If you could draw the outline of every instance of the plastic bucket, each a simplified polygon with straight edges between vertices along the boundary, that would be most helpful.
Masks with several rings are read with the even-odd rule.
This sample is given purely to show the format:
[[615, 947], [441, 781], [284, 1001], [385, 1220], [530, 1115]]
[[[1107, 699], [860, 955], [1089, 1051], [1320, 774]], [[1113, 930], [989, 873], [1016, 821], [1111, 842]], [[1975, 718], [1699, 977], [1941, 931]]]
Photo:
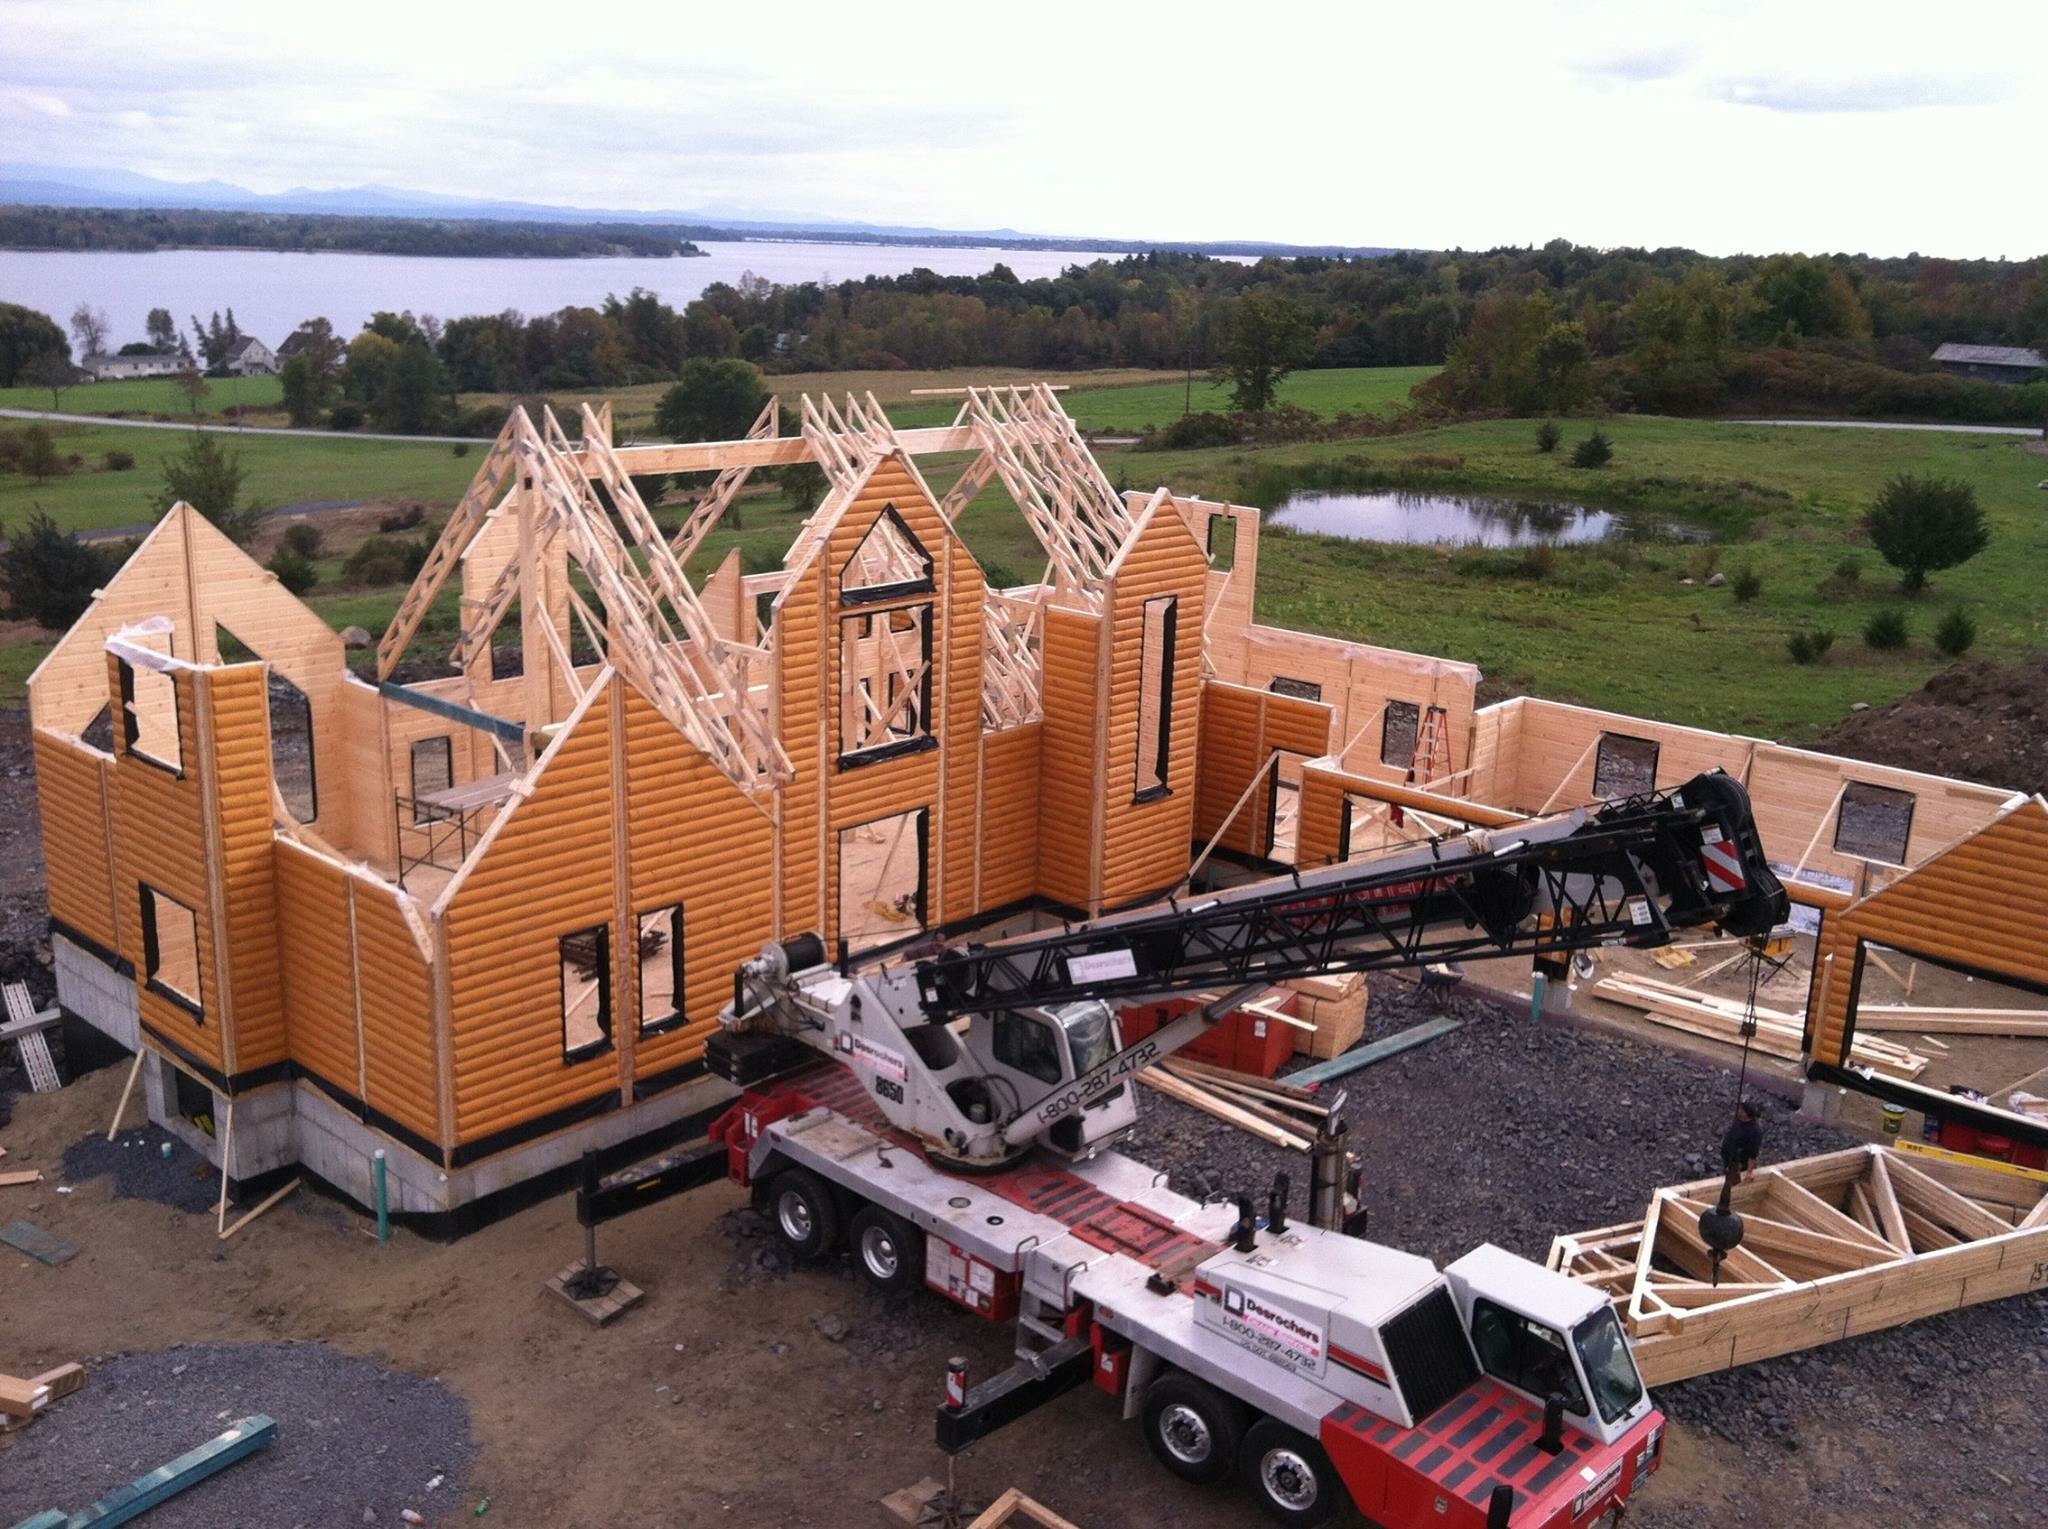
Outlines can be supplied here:
[[1903, 1119], [1906, 1112], [1903, 1106], [1885, 1103], [1882, 1107], [1882, 1130], [1885, 1135], [1895, 1137], [1900, 1136]]

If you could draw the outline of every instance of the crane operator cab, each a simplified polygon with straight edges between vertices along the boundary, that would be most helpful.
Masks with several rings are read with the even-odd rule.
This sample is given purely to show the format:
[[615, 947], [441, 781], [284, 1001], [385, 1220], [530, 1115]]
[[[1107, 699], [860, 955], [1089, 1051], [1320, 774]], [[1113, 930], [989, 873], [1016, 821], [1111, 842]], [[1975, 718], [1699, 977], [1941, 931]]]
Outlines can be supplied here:
[[[1082, 999], [1039, 1008], [1020, 1008], [973, 1016], [962, 1027], [958, 1038], [977, 1069], [948, 1089], [956, 1104], [971, 1121], [1008, 1126], [1026, 1110], [1056, 1106], [1070, 1086], [1110, 1061], [1123, 1048], [1115, 1011], [1099, 1000]], [[1053, 1151], [1071, 1157], [1091, 1156], [1126, 1134], [1137, 1121], [1137, 1108], [1129, 1083], [1117, 1083], [1061, 1110], [1042, 1139]]]

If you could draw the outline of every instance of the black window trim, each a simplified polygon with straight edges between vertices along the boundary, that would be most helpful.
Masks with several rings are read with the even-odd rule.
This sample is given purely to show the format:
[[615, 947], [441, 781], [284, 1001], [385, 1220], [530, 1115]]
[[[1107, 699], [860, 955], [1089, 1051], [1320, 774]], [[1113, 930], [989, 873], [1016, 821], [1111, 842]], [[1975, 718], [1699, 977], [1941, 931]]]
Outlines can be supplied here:
[[[1835, 810], [1837, 826], [1832, 845], [1834, 852], [1849, 858], [1873, 864], [1908, 868], [1913, 824], [1917, 809], [1917, 793], [1871, 781], [1852, 779], [1844, 782]], [[1880, 855], [1864, 854], [1842, 846], [1843, 811], [1848, 804], [1848, 794], [1851, 788], [1865, 789], [1905, 798], [1906, 818], [1899, 843], [1900, 857], [1896, 859]]]
[[[177, 898], [146, 882], [138, 881], [141, 929], [143, 937], [145, 986], [151, 992], [191, 1014], [197, 1023], [204, 1024], [204, 987], [197, 911]], [[194, 950], [194, 977], [200, 992], [194, 995], [184, 994], [156, 976], [161, 958], [161, 945], [156, 916], [154, 899], [168, 901], [183, 911], [192, 919]]]
[[1594, 756], [1594, 767], [1591, 791], [1592, 796], [1601, 800], [1611, 800], [1615, 798], [1600, 790], [1600, 778], [1608, 744], [1614, 742], [1646, 746], [1650, 752], [1649, 791], [1654, 791], [1661, 762], [1661, 741], [1615, 731], [1603, 731], [1597, 740]]
[[[1157, 780], [1152, 784], [1140, 786], [1134, 778], [1133, 806], [1171, 797], [1171, 754], [1174, 684], [1177, 654], [1178, 594], [1147, 597], [1141, 609], [1140, 642], [1140, 685], [1144, 684], [1146, 661], [1145, 644], [1147, 613], [1155, 601], [1166, 603], [1161, 622], [1162, 662], [1160, 672], [1160, 693], [1156, 727]], [[1139, 759], [1142, 759], [1143, 738], [1139, 738]]]
[[[565, 1065], [577, 1065], [610, 1053], [614, 1045], [614, 1020], [612, 1012], [612, 977], [610, 955], [610, 925], [604, 922], [564, 932], [556, 938], [556, 962], [563, 1059]], [[595, 960], [598, 1006], [597, 1022], [600, 1034], [598, 1039], [578, 1047], [571, 1047], [568, 1034], [569, 1002], [566, 973], [568, 959], [563, 949], [563, 942], [587, 934], [594, 935], [596, 943]]]
[[651, 1021], [644, 1018], [644, 994], [639, 993], [636, 967], [636, 994], [642, 1007], [637, 1033], [642, 1038], [666, 1034], [686, 1024], [685, 1003], [685, 939], [686, 917], [684, 901], [679, 900], [635, 911], [634, 920], [636, 943], [640, 933], [641, 920], [651, 914], [667, 914], [669, 918], [669, 960], [671, 964], [673, 1008], [667, 1015]]
[[[906, 595], [934, 593], [936, 588], [934, 575], [935, 561], [931, 553], [904, 520], [892, 501], [886, 505], [839, 571], [839, 593], [842, 606], [867, 605], [894, 600]], [[885, 520], [893, 523], [916, 553], [926, 571], [916, 579], [881, 585], [848, 586], [845, 581], [846, 571], [858, 557], [867, 540], [882, 526]]]
[[936, 622], [936, 600], [908, 602], [885, 610], [866, 610], [839, 617], [841, 628], [839, 663], [844, 666], [844, 624], [851, 621], [870, 621], [885, 618], [897, 610], [925, 612], [920, 639], [919, 721], [921, 730], [914, 735], [897, 738], [861, 749], [839, 752], [837, 763], [840, 770], [853, 769], [910, 754], [938, 748], [939, 740], [933, 727], [933, 656]]

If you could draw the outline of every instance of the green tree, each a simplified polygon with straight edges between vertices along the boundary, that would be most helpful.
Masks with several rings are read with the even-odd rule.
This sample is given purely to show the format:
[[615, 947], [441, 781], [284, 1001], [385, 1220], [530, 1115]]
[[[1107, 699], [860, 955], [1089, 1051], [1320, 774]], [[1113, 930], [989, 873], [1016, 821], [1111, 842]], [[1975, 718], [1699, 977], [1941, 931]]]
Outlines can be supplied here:
[[329, 389], [323, 388], [309, 359], [303, 354], [295, 354], [284, 365], [280, 374], [283, 401], [291, 426], [302, 429], [314, 424], [326, 407], [327, 401], [324, 395]]
[[1288, 298], [1262, 295], [1254, 290], [1239, 298], [1231, 315], [1228, 334], [1221, 347], [1213, 376], [1232, 387], [1232, 408], [1244, 412], [1261, 412], [1272, 407], [1282, 379], [1310, 359], [1314, 351], [1314, 331], [1306, 310]]
[[1479, 300], [1466, 331], [1451, 345], [1444, 372], [1433, 387], [1452, 403], [1467, 409], [1497, 410], [1520, 416], [1568, 411], [1584, 402], [1592, 386], [1592, 350], [1582, 324], [1562, 319], [1546, 293], [1524, 295], [1496, 290]]
[[432, 353], [422, 344], [400, 345], [378, 396], [371, 402], [371, 418], [388, 431], [405, 434], [429, 434], [440, 420], [445, 389], [442, 369]]
[[804, 461], [781, 468], [780, 481], [794, 511], [801, 515], [808, 515], [817, 508], [825, 493], [826, 481], [822, 468], [816, 462]]
[[1928, 574], [1962, 564], [1988, 546], [1989, 534], [1973, 488], [1964, 482], [1904, 474], [1887, 481], [1868, 517], [1869, 534], [1880, 555], [1902, 573], [1902, 591], [1913, 595], [1925, 588]]
[[52, 433], [47, 426], [37, 423], [24, 428], [20, 438], [21, 449], [20, 466], [22, 471], [40, 483], [64, 474], [65, 466]]
[[44, 352], [31, 361], [21, 372], [20, 382], [47, 390], [51, 393], [51, 409], [55, 411], [61, 408], [61, 394], [77, 382], [82, 374], [62, 355], [55, 352]]
[[155, 500], [157, 510], [166, 512], [178, 502], [186, 502], [239, 545], [251, 540], [265, 512], [259, 508], [239, 504], [245, 472], [238, 453], [226, 451], [211, 432], [194, 431], [185, 451], [163, 462], [163, 486]]
[[13, 540], [0, 567], [0, 588], [5, 590], [14, 617], [35, 621], [47, 629], [62, 630], [72, 626], [89, 606], [95, 591], [105, 584], [119, 564], [106, 550], [78, 541], [64, 531], [38, 506], [28, 520], [25, 534]]
[[22, 371], [39, 357], [51, 353], [68, 362], [71, 350], [64, 332], [48, 315], [16, 304], [0, 303], [0, 387], [12, 387], [22, 383]]
[[93, 308], [89, 303], [79, 303], [70, 318], [71, 331], [78, 345], [81, 359], [87, 357], [106, 353], [111, 322], [105, 310]]
[[770, 397], [759, 369], [750, 363], [732, 358], [716, 359], [698, 356], [685, 363], [680, 380], [660, 397], [654, 416], [656, 431], [674, 441], [731, 440], [743, 438]]
[[150, 309], [146, 321], [146, 334], [150, 346], [159, 353], [170, 354], [178, 350], [179, 338], [175, 320], [167, 309], [159, 307]]
[[1759, 338], [1768, 343], [1782, 343], [1803, 338], [1867, 339], [1871, 333], [1870, 318], [1847, 274], [1829, 261], [1796, 253], [1771, 256], [1760, 264], [1750, 284], [1750, 295], [1755, 303], [1755, 324]]
[[172, 377], [173, 386], [186, 396], [195, 417], [199, 415], [203, 402], [210, 392], [210, 386], [202, 372], [196, 366], [188, 364]]

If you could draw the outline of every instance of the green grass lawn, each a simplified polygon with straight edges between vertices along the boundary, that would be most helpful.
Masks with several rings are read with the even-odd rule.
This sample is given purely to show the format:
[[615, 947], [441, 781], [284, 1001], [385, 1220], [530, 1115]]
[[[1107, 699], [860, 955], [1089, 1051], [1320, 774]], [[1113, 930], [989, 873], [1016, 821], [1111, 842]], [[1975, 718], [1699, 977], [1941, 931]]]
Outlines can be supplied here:
[[[191, 402], [170, 377], [115, 380], [82, 384], [64, 390], [54, 407], [49, 389], [24, 386], [0, 389], [0, 407], [89, 415], [136, 415], [188, 420], [194, 416]], [[282, 403], [281, 381], [275, 377], [207, 378], [209, 391], [199, 404], [201, 417], [215, 417], [230, 407], [280, 408]]]
[[[1708, 547], [1659, 542], [1559, 547], [1545, 575], [1517, 553], [1361, 543], [1269, 529], [1262, 544], [1260, 619], [1470, 661], [1514, 688], [1673, 721], [1799, 739], [1841, 718], [1855, 701], [1880, 704], [1918, 686], [1949, 661], [1932, 648], [1932, 630], [1951, 605], [1962, 605], [1979, 624], [1974, 657], [2008, 658], [2048, 646], [2048, 496], [2036, 487], [2048, 464], [2021, 439], [1918, 432], [1754, 428], [1708, 421], [1621, 418], [1604, 423], [1617, 451], [1611, 467], [1585, 472], [1569, 466], [1569, 445], [1591, 427], [1572, 423], [1557, 454], [1536, 452], [1531, 421], [1482, 422], [1381, 439], [1238, 452], [1108, 454], [1111, 477], [1227, 497], [1275, 490], [1275, 468], [1316, 465], [1368, 484], [1462, 489], [1622, 506], [1701, 520], [1726, 538]], [[1883, 482], [1897, 472], [1934, 473], [1974, 485], [1992, 531], [1991, 547], [1967, 565], [1938, 574], [1916, 601], [1897, 595], [1897, 576], [1866, 543], [1859, 524]], [[1907, 612], [1913, 640], [1903, 652], [1875, 653], [1860, 638], [1869, 616], [1892, 606]], [[1793, 630], [1825, 627], [1837, 633], [1836, 647], [1820, 665], [1794, 666], [1784, 645]], [[1703, 579], [1748, 568], [1762, 577], [1762, 594], [1748, 606]], [[1830, 598], [1819, 587], [1843, 559], [1854, 557], [1862, 571], [1852, 594]]]
[[[1514, 552], [1372, 544], [1266, 530], [1261, 571], [1261, 620], [1475, 662], [1504, 687], [1687, 723], [1799, 739], [1840, 718], [1855, 701], [1880, 704], [1918, 686], [1948, 662], [1932, 648], [1932, 628], [1953, 604], [1969, 610], [1980, 630], [1973, 656], [2007, 658], [2048, 646], [2048, 496], [2034, 485], [2048, 474], [2048, 461], [2018, 438], [1913, 432], [1755, 428], [1708, 421], [1622, 418], [1605, 422], [1617, 455], [1605, 470], [1573, 470], [1568, 449], [1590, 426], [1572, 422], [1557, 454], [1537, 453], [1532, 421], [1488, 421], [1389, 437], [1266, 449], [1165, 453], [1110, 449], [1101, 455], [1110, 480], [1271, 506], [1293, 471], [1314, 469], [1340, 482], [1434, 487], [1622, 506], [1699, 522], [1721, 538], [1708, 546], [1651, 541], [1557, 548], [1547, 562]], [[343, 499], [418, 498], [443, 507], [459, 496], [480, 458], [442, 446], [236, 435], [254, 498], [280, 505]], [[1994, 533], [1990, 549], [1962, 568], [1939, 573], [1920, 600], [1901, 599], [1896, 576], [1864, 542], [1859, 522], [1884, 481], [1898, 472], [1937, 473], [1974, 484]], [[183, 448], [182, 434], [60, 425], [60, 445], [95, 462], [110, 447], [136, 452], [135, 470], [86, 472], [40, 485], [0, 476], [0, 522], [15, 526], [38, 501], [70, 527], [110, 527], [149, 520], [162, 455]], [[741, 524], [716, 531], [692, 566], [700, 577], [735, 546], [753, 571], [778, 566], [801, 518], [772, 485], [742, 497]], [[996, 482], [962, 518], [963, 531], [992, 574], [1005, 583], [1037, 577], [1043, 556]], [[325, 558], [313, 604], [335, 624], [382, 629], [400, 590], [339, 591], [339, 560]], [[1860, 639], [1870, 615], [1895, 606], [1907, 612], [1913, 639], [1904, 652], [1874, 653]], [[1825, 663], [1796, 667], [1785, 653], [1788, 634], [1820, 626], [1838, 639]], [[0, 701], [12, 703], [40, 645], [25, 642], [0, 650]], [[1762, 578], [1761, 596], [1746, 606], [1704, 578], [1751, 569]], [[1860, 580], [1847, 592], [1820, 589], [1844, 557], [1860, 561]], [[936, 493], [944, 493], [966, 458], [921, 463]], [[454, 630], [452, 605], [419, 646], [424, 655]], [[656, 516], [672, 526], [686, 513], [687, 495], [673, 492]]]
[[[450, 445], [290, 437], [238, 431], [220, 435], [228, 450], [240, 455], [245, 470], [244, 499], [274, 507], [341, 500], [416, 499], [442, 504], [458, 498], [474, 474], [485, 448], [481, 442], [458, 458]], [[68, 530], [101, 530], [153, 521], [163, 459], [188, 449], [187, 432], [98, 425], [51, 424], [61, 454], [83, 456], [86, 468], [40, 484], [19, 474], [0, 474], [0, 525], [17, 528], [37, 506], [46, 510]], [[123, 472], [104, 469], [105, 454], [115, 449], [133, 455], [136, 466]], [[0, 429], [21, 427], [0, 420]]]

